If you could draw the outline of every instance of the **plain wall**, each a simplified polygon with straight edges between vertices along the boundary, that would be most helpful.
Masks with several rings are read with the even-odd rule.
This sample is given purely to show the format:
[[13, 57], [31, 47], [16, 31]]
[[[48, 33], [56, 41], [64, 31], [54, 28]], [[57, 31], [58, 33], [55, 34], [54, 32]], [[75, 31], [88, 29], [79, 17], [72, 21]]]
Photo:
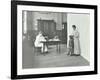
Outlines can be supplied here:
[[68, 29], [68, 35], [72, 34], [73, 31], [72, 26], [72, 25], [76, 25], [77, 29], [78, 30], [80, 34], [80, 39], [79, 37], [80, 40], [81, 54], [86, 60], [90, 61], [90, 39], [89, 41], [90, 37], [89, 39], [90, 35], [89, 32], [90, 34], [90, 19], [89, 14], [76, 14], [68, 13], [67, 15]]

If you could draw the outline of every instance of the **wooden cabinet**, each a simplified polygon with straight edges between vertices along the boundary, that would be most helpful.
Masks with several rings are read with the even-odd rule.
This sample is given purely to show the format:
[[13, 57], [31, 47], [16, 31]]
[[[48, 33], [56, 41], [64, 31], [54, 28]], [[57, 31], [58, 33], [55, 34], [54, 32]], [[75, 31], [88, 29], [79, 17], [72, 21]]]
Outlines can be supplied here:
[[38, 19], [38, 30], [43, 32], [43, 34], [48, 36], [49, 38], [53, 38], [55, 36], [56, 28], [56, 24], [54, 20], [44, 20]]

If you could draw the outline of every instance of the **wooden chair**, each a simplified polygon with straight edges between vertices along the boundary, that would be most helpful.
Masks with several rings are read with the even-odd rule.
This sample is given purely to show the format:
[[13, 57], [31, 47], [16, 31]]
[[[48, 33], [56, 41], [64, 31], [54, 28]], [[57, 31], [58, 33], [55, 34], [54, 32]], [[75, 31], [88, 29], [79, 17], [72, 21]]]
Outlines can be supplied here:
[[41, 47], [36, 47], [34, 44], [35, 40], [33, 40], [33, 43], [34, 53], [37, 55], [41, 53]]
[[38, 55], [41, 53], [41, 47], [34, 47], [34, 52], [37, 56]]

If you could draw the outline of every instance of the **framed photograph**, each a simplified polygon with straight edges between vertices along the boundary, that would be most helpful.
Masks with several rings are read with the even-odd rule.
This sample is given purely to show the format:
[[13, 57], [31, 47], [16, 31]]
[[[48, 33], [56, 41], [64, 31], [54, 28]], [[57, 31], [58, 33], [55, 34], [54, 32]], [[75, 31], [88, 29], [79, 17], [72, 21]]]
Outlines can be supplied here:
[[97, 5], [76, 4], [54, 3], [43, 2], [23, 1], [11, 1], [11, 78], [14, 79], [33, 78], [52, 77], [65, 76], [82, 75], [97, 74]]

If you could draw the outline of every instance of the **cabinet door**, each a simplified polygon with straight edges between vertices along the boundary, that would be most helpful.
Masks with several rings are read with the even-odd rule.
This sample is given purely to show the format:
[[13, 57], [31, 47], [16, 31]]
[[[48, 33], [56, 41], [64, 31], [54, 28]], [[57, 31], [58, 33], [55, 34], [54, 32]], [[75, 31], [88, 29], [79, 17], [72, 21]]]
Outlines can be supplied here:
[[67, 23], [63, 23], [64, 28], [62, 30], [62, 42], [66, 44], [67, 44]]
[[53, 22], [49, 22], [49, 34], [50, 32], [49, 37], [52, 38], [55, 36], [56, 31], [56, 27], [55, 22], [51, 21]]

